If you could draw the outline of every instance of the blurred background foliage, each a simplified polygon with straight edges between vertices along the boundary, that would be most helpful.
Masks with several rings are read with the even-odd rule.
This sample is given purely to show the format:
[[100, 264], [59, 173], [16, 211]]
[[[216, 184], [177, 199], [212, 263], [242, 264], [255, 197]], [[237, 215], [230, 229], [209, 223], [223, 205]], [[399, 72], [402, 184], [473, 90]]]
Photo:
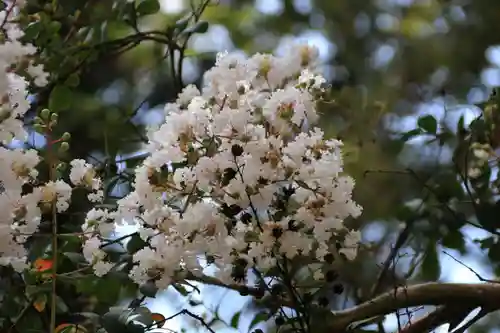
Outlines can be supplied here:
[[[210, 23], [207, 30], [193, 36], [185, 46], [182, 65], [174, 76], [171, 70], [172, 60], [176, 65], [180, 55], [165, 56], [166, 46], [151, 39], [124, 50], [116, 41], [135, 33], [126, 20], [132, 20], [125, 11], [116, 10], [115, 0], [68, 0], [60, 4], [66, 14], [81, 11], [81, 15], [65, 16], [57, 29], [64, 38], [50, 42], [48, 52], [53, 60], [47, 67], [57, 69], [59, 76], [49, 90], [37, 92], [33, 112], [47, 106], [60, 113], [60, 129], [73, 135], [69, 155], [103, 161], [121, 160], [125, 155], [138, 151], [145, 139], [144, 128], [162, 121], [163, 104], [175, 100], [181, 84], [202, 84], [202, 74], [214, 64], [216, 52], [227, 50], [252, 54], [256, 52], [284, 52], [286, 45], [295, 40], [306, 41], [319, 47], [322, 70], [332, 85], [331, 102], [321, 105], [322, 118], [321, 126], [330, 137], [341, 137], [346, 143], [348, 170], [357, 180], [356, 198], [365, 209], [361, 219], [353, 222], [365, 230], [365, 238], [375, 250], [353, 266], [351, 274], [341, 277], [350, 287], [361, 290], [347, 304], [366, 297], [380, 265], [401, 229], [401, 222], [417, 225], [406, 238], [411, 240], [407, 255], [400, 258], [407, 268], [414, 257], [419, 259], [417, 280], [439, 280], [444, 266], [439, 260], [441, 248], [446, 247], [465, 255], [469, 250], [468, 241], [476, 237], [475, 231], [463, 227], [468, 223], [435, 209], [448, 199], [464, 197], [453, 158], [457, 145], [457, 127], [460, 117], [466, 123], [481, 110], [476, 105], [487, 100], [492, 89], [500, 83], [500, 2], [496, 0], [218, 0], [205, 9], [202, 17]], [[139, 18], [136, 25], [142, 31], [165, 31], [199, 3], [186, 0], [161, 0], [159, 13]], [[77, 55], [62, 46], [81, 35], [82, 31], [72, 32], [72, 26], [87, 26], [86, 40], [100, 41], [104, 48], [87, 52], [79, 46]], [[490, 332], [500, 325], [500, 316], [492, 316], [470, 331], [475, 333]], [[33, 1], [32, 13], [54, 17], [45, 1]], [[401, 140], [401, 134], [419, 127], [432, 135], [408, 140]], [[486, 264], [494, 270], [500, 263], [500, 254], [495, 247]], [[397, 272], [393, 278], [386, 277], [385, 289], [403, 280], [404, 272]], [[464, 217], [472, 214], [469, 205], [464, 204], [458, 208]], [[490, 220], [500, 215], [500, 209], [491, 208], [488, 214]], [[34, 135], [32, 143], [40, 147], [42, 138]], [[130, 160], [120, 167], [132, 168], [135, 162]], [[409, 201], [419, 207], [410, 210]], [[439, 135], [431, 129], [439, 125]], [[419, 205], [418, 199], [425, 199], [425, 204]], [[497, 229], [493, 221], [489, 228]], [[78, 66], [81, 59], [86, 66]]]

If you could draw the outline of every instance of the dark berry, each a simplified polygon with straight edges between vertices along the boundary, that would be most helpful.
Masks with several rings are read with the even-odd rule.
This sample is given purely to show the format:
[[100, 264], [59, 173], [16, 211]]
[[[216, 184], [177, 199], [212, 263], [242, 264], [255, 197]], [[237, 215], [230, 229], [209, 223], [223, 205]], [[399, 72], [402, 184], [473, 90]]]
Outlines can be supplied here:
[[290, 187], [283, 189], [283, 192], [285, 196], [285, 197], [289, 198], [291, 196], [295, 193], [295, 188], [291, 187]]
[[232, 145], [231, 150], [232, 154], [236, 157], [241, 156], [243, 153], [244, 152], [243, 147], [237, 144], [233, 144], [235, 145]]
[[258, 184], [261, 185], [267, 185], [269, 184], [269, 180], [262, 177], [259, 177], [258, 180]]
[[288, 229], [291, 231], [295, 232], [299, 230], [299, 228], [297, 222], [294, 220], [290, 220], [288, 223]]
[[259, 288], [257, 289], [256, 289], [254, 294], [255, 298], [260, 299], [265, 296], [265, 289]]
[[312, 301], [313, 299], [313, 295], [311, 293], [307, 292], [303, 294], [303, 301], [306, 303], [308, 303]]
[[[24, 195], [32, 193], [34, 189], [34, 186], [32, 184], [26, 183], [22, 185], [22, 194]], [[3, 187], [0, 183], [0, 189]], [[1, 190], [0, 190], [0, 193], [4, 192]]]
[[238, 258], [236, 259], [234, 264], [241, 267], [246, 268], [248, 264], [248, 261], [246, 259], [242, 258]]
[[243, 286], [239, 291], [240, 295], [243, 296], [248, 296], [249, 294], [249, 288], [245, 286]]
[[329, 300], [325, 297], [320, 297], [318, 300], [318, 304], [322, 307], [327, 307], [329, 304]]
[[239, 282], [244, 281], [246, 276], [246, 270], [240, 266], [233, 266], [231, 274], [231, 277], [235, 280], [233, 281]]
[[344, 290], [344, 286], [342, 284], [338, 283], [333, 286], [333, 292], [336, 294], [342, 294]]
[[276, 317], [275, 320], [275, 324], [278, 326], [282, 326], [285, 322], [284, 318], [280, 316], [278, 317]]
[[232, 179], [234, 179], [237, 173], [238, 172], [234, 169], [230, 168], [225, 168], [224, 171], [222, 182], [222, 183], [225, 187]]
[[273, 296], [279, 296], [284, 292], [284, 288], [283, 285], [279, 284], [276, 284], [271, 287], [271, 291], [270, 291]]
[[242, 223], [246, 224], [250, 223], [252, 219], [252, 215], [250, 213], [246, 212], [243, 215], [242, 213], [241, 219], [240, 217]]
[[334, 258], [333, 254], [329, 253], [325, 255], [324, 258], [325, 262], [329, 264], [332, 264], [334, 262]]
[[207, 255], [206, 258], [207, 264], [213, 264], [215, 261], [215, 257], [211, 255]]
[[279, 238], [281, 237], [283, 233], [283, 229], [281, 227], [277, 226], [272, 229], [272, 234], [274, 238]]
[[221, 212], [227, 217], [231, 218], [238, 214], [241, 210], [241, 206], [240, 208], [239, 206], [234, 204], [229, 206], [225, 203], [224, 202], [221, 206]]
[[325, 277], [325, 278], [327, 282], [331, 282], [335, 281], [338, 277], [338, 273], [334, 270], [330, 270], [326, 272]]
[[233, 214], [236, 215], [242, 211], [242, 208], [239, 206], [235, 204], [231, 204], [233, 205], [230, 205], [230, 208]]

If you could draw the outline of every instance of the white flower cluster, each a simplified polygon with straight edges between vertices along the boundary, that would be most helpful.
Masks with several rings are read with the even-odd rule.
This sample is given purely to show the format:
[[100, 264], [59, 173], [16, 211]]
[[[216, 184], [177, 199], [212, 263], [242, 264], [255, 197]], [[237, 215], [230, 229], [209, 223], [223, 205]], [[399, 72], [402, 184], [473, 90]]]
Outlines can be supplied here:
[[76, 159], [70, 162], [71, 168], [69, 177], [72, 184], [76, 186], [81, 186], [86, 188], [91, 191], [88, 195], [89, 201], [94, 202], [102, 202], [104, 195], [102, 188], [102, 183], [100, 179], [96, 178], [94, 166], [81, 159]]
[[[25, 250], [22, 243], [24, 237], [14, 238], [14, 234], [28, 234], [35, 231], [40, 220], [40, 215], [38, 204], [42, 197], [42, 188], [27, 195], [22, 195], [22, 185], [38, 177], [35, 167], [39, 161], [38, 153], [34, 150], [10, 149], [0, 146], [0, 264], [4, 265], [11, 264], [19, 271], [25, 267]], [[36, 52], [36, 48], [32, 45], [23, 43], [18, 40], [23, 36], [22, 30], [15, 24], [11, 22], [14, 17], [15, 10], [10, 8], [11, 4], [6, 10], [0, 11], [0, 22], [4, 22], [2, 26], [2, 42], [0, 46], [0, 145], [7, 145], [14, 139], [25, 140], [26, 134], [23, 125], [22, 118], [29, 108], [29, 103], [27, 99], [27, 80], [16, 73], [19, 68], [24, 68], [38, 86], [44, 86], [47, 82], [47, 76], [40, 65], [36, 65], [28, 58]]]
[[493, 158], [497, 158], [493, 148], [488, 144], [481, 144], [476, 142], [471, 145], [470, 149], [472, 153], [471, 157], [472, 157], [470, 161], [468, 161], [468, 176], [473, 179], [480, 177], [484, 171], [484, 167], [488, 164], [489, 160]]
[[[1, 31], [0, 56], [0, 265], [12, 265], [18, 272], [27, 267], [24, 243], [38, 229], [43, 212], [50, 211], [55, 204], [58, 212], [62, 212], [68, 209], [73, 187], [61, 180], [52, 181], [39, 185], [36, 179], [38, 175], [36, 167], [40, 161], [38, 151], [31, 149], [10, 149], [13, 138], [24, 142], [26, 138], [26, 133], [23, 122], [23, 117], [30, 107], [28, 96], [28, 80], [41, 87], [47, 84], [48, 75], [43, 69], [43, 65], [35, 65], [32, 59], [37, 49], [32, 45], [20, 42], [24, 34], [17, 24], [12, 23], [18, 8], [10, 6], [19, 6], [23, 1], [14, 1], [4, 10], [0, 12]], [[75, 160], [72, 164], [71, 181], [76, 185], [86, 184], [92, 191], [92, 199], [98, 200], [103, 196], [99, 190], [100, 182], [96, 180], [90, 166]], [[20, 71], [27, 73], [26, 77], [19, 75]]]
[[[318, 50], [308, 45], [295, 45], [283, 58], [260, 53], [248, 59], [229, 54], [219, 55], [215, 66], [204, 75], [205, 86], [201, 92], [194, 86], [187, 86], [174, 104], [167, 104], [165, 122], [156, 130], [149, 133], [149, 156], [135, 171], [134, 191], [119, 202], [118, 211], [113, 213], [92, 211], [83, 229], [110, 233], [110, 221], [139, 220], [139, 234], [149, 245], [133, 255], [135, 265], [130, 274], [131, 278], [139, 284], [153, 279], [159, 288], [164, 288], [185, 272], [197, 274], [203, 270], [201, 258], [218, 268], [218, 278], [227, 283], [246, 283], [246, 271], [251, 268], [265, 273], [284, 257], [311, 256], [320, 260], [336, 250], [350, 259], [354, 258], [360, 238], [359, 232], [347, 230], [342, 222], [347, 218], [360, 216], [361, 208], [351, 198], [354, 182], [352, 178], [343, 174], [342, 143], [337, 140], [325, 140], [322, 130], [312, 127], [319, 120], [315, 105], [324, 93], [324, 78], [312, 72], [318, 56]], [[88, 260], [95, 265], [96, 274], [103, 275], [110, 266], [102, 253], [95, 254], [103, 238], [97, 235], [87, 241]]]

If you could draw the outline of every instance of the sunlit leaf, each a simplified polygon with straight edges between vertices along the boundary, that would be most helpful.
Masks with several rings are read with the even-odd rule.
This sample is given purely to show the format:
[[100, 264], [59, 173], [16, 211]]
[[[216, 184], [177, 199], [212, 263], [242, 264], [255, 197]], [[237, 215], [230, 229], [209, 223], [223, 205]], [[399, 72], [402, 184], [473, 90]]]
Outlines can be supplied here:
[[49, 259], [38, 258], [34, 263], [34, 266], [37, 271], [40, 272], [45, 272], [52, 269], [53, 265], [53, 260]]
[[437, 130], [437, 125], [438, 127], [437, 121], [435, 117], [431, 115], [427, 115], [420, 117], [418, 120], [418, 126], [422, 129], [428, 133], [432, 134], [436, 134]]
[[63, 85], [57, 85], [52, 91], [50, 95], [49, 102], [49, 109], [53, 112], [57, 112], [69, 109], [73, 102], [73, 94], [71, 90], [67, 86]]
[[166, 317], [159, 313], [153, 313], [151, 316], [152, 319], [160, 328], [164, 326], [165, 324]]
[[39, 294], [33, 303], [33, 307], [39, 312], [43, 312], [46, 307], [47, 301], [47, 296], [44, 294]]
[[251, 332], [253, 328], [257, 326], [259, 324], [268, 320], [269, 319], [269, 315], [265, 312], [258, 312], [252, 320], [249, 327], [248, 332]]
[[238, 311], [232, 318], [230, 324], [230, 326], [236, 329], [238, 329], [238, 326], [241, 314], [241, 311]]
[[138, 5], [136, 9], [138, 16], [152, 15], [153, 14], [157, 13], [160, 9], [160, 5], [158, 0], [142, 0]]
[[80, 325], [65, 323], [63, 323], [56, 327], [55, 331], [53, 332], [58, 333], [86, 333], [88, 332], [86, 328]]

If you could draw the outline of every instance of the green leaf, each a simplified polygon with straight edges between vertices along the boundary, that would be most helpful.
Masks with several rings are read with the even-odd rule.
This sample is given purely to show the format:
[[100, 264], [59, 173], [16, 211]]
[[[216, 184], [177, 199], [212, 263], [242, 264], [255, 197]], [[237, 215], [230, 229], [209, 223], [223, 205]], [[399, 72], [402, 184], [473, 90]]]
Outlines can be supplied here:
[[187, 25], [188, 25], [191, 18], [191, 15], [188, 15], [183, 18], [182, 18], [175, 22], [174, 27], [176, 29], [180, 32], [182, 32], [185, 28], [186, 30]]
[[152, 325], [154, 321], [153, 320], [151, 311], [148, 308], [144, 307], [139, 307], [134, 310], [133, 314], [129, 315], [128, 321], [139, 322], [145, 325], [146, 326], [150, 326]]
[[85, 263], [86, 261], [85, 256], [84, 258], [83, 254], [75, 252], [65, 252], [64, 255], [66, 257], [72, 262], [77, 264], [80, 263]]
[[230, 324], [230, 326], [236, 329], [238, 329], [238, 324], [240, 319], [241, 313], [241, 311], [238, 311], [232, 318]]
[[77, 328], [76, 329], [76, 325], [71, 325], [67, 327], [66, 327], [59, 331], [57, 332], [60, 333], [75, 333], [76, 331], [80, 332], [82, 331]]
[[57, 112], [69, 109], [72, 105], [73, 97], [72, 91], [66, 86], [62, 85], [57, 85], [52, 91], [50, 95], [48, 105], [49, 109], [53, 112]]
[[426, 250], [425, 256], [422, 262], [421, 270], [422, 268], [422, 274], [424, 278], [433, 281], [438, 280], [441, 274], [441, 270], [439, 261], [439, 257], [437, 251], [437, 244], [431, 240], [430, 240]]
[[87, 294], [85, 295], [93, 294], [93, 292], [96, 287], [98, 282], [98, 278], [92, 275], [88, 275], [78, 279], [76, 282], [77, 291], [80, 293]]
[[448, 231], [443, 237], [442, 241], [442, 245], [448, 248], [458, 250], [463, 255], [466, 251], [465, 241], [462, 233], [458, 230], [448, 230]]
[[133, 254], [147, 246], [147, 243], [143, 241], [141, 237], [137, 234], [134, 234], [129, 240], [127, 243], [126, 247], [128, 252], [131, 254]]
[[437, 132], [437, 125], [438, 127], [437, 121], [434, 116], [430, 115], [426, 115], [419, 118], [417, 123], [419, 127], [428, 133], [432, 134], [436, 134]]
[[59, 313], [66, 313], [70, 310], [69, 309], [64, 300], [59, 296], [57, 296], [56, 299], [56, 303], [57, 309]]
[[37, 22], [30, 23], [24, 30], [24, 34], [23, 39], [29, 41], [33, 40], [34, 39], [39, 35], [42, 28], [42, 26], [41, 22], [35, 21]]
[[248, 332], [251, 332], [253, 328], [257, 326], [259, 323], [267, 321], [269, 318], [268, 314], [265, 312], [258, 312], [251, 322], [249, 327]]
[[413, 138], [414, 137], [419, 135], [423, 133], [422, 129], [420, 128], [416, 128], [414, 129], [409, 131], [405, 133], [401, 136], [401, 140], [404, 142], [406, 142]]
[[178, 292], [183, 296], [188, 296], [189, 294], [189, 293], [185, 287], [179, 284], [174, 284], [173, 286], [176, 290]]
[[151, 15], [157, 13], [160, 9], [160, 5], [158, 0], [145, 0], [141, 2], [140, 2], [136, 9], [137, 15], [140, 16]]
[[398, 220], [403, 221], [409, 221], [416, 216], [416, 212], [409, 207], [405, 205], [401, 205], [395, 209], [395, 216]]
[[127, 323], [125, 332], [122, 333], [144, 333], [145, 331], [144, 327], [141, 325], [132, 322], [128, 322], [130, 323]]
[[496, 262], [500, 261], [500, 242], [496, 242], [489, 247], [488, 252], [488, 258], [493, 261]]
[[101, 323], [105, 330], [109, 333], [120, 333], [127, 332], [127, 325], [123, 322], [121, 320], [122, 311], [110, 311], [102, 316], [101, 321]]
[[493, 237], [487, 237], [489, 238], [481, 239], [476, 239], [475, 238], [474, 243], [480, 244], [480, 247], [482, 250], [491, 248], [495, 243], [495, 238]]
[[111, 304], [116, 304], [119, 298], [121, 289], [121, 284], [117, 280], [112, 278], [108, 276], [102, 277], [104, 278], [99, 278], [95, 287], [95, 291], [94, 292], [99, 300], [103, 303]]
[[140, 286], [139, 289], [139, 290], [144, 296], [154, 298], [156, 295], [158, 291], [158, 289], [156, 285], [153, 281], [148, 281]]
[[464, 115], [461, 115], [457, 124], [457, 133], [459, 133], [464, 130], [465, 130], [465, 120]]
[[207, 32], [210, 24], [206, 21], [200, 21], [196, 23], [196, 24], [185, 30], [184, 29], [184, 34], [205, 33]]
[[78, 86], [80, 82], [79, 74], [77, 73], [73, 73], [66, 79], [65, 83], [67, 86], [72, 87], [74, 88]]
[[134, 2], [128, 2], [125, 7], [125, 10], [126, 14], [124, 18], [124, 22], [131, 25], [131, 26], [136, 27], [137, 25], [137, 14]]
[[56, 33], [61, 29], [62, 25], [60, 22], [56, 21], [51, 21], [48, 27], [48, 29], [51, 33], [55, 34]]
[[82, 316], [84, 317], [93, 323], [97, 324], [99, 321], [101, 316], [99, 314], [91, 312], [77, 312], [79, 313], [75, 313], [75, 315]]

